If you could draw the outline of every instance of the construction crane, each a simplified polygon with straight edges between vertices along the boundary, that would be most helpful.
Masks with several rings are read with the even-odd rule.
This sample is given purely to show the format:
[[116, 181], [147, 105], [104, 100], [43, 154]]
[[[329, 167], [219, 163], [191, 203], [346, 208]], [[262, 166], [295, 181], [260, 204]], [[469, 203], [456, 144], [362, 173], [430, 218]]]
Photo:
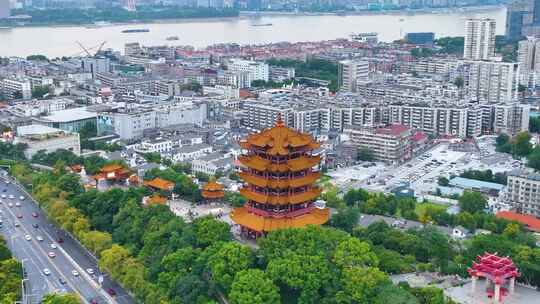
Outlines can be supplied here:
[[[77, 45], [86, 53], [88, 57], [96, 57], [101, 51], [106, 42], [107, 41], [104, 41], [100, 44], [96, 46], [88, 48], [78, 41], [76, 41]], [[92, 49], [97, 49], [95, 53], [91, 54], [90, 50], [94, 50]]]

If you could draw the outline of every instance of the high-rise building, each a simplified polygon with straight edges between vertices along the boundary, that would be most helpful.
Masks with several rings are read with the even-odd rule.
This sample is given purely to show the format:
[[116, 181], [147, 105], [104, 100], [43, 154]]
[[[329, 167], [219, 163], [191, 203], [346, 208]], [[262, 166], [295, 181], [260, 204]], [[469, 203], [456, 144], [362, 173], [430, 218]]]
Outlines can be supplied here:
[[366, 82], [369, 81], [369, 62], [361, 60], [345, 60], [339, 62], [338, 73], [338, 82], [339, 88], [345, 91], [352, 92], [356, 92], [358, 83]]
[[466, 31], [464, 45], [464, 59], [475, 60], [488, 60], [495, 55], [495, 46], [496, 24], [496, 20], [487, 18], [477, 19], [472, 18], [466, 20], [465, 25]]
[[0, 19], [6, 18], [10, 17], [10, 0], [0, 0]]
[[93, 78], [96, 78], [97, 74], [100, 73], [106, 73], [110, 71], [110, 60], [107, 58], [95, 58], [87, 57], [82, 59], [81, 64], [83, 71], [87, 73], [91, 73]]
[[518, 61], [520, 65], [520, 84], [522, 84], [530, 87], [534, 87], [538, 83], [538, 79], [540, 75], [540, 38], [528, 37], [527, 39], [519, 42], [518, 46]]
[[464, 63], [469, 66], [468, 73], [465, 80], [467, 84], [467, 91], [470, 99], [482, 103], [492, 104], [497, 103], [507, 103], [517, 99], [517, 92], [519, 81], [519, 64], [510, 62], [484, 61], [468, 61]]
[[533, 36], [540, 37], [540, 0], [514, 0], [507, 5], [506, 38], [510, 40], [515, 41], [527, 36]]
[[316, 201], [322, 190], [314, 184], [321, 177], [318, 168], [320, 161], [320, 156], [313, 155], [313, 151], [321, 146], [310, 135], [298, 132], [287, 127], [279, 117], [274, 127], [250, 135], [244, 140], [240, 141], [240, 145], [245, 152], [239, 159], [243, 167], [239, 175], [246, 184], [239, 192], [247, 201], [243, 207], [234, 209], [230, 216], [233, 221], [240, 226], [242, 234], [247, 237], [254, 238], [265, 236], [268, 232], [288, 228], [299, 228], [311, 225], [321, 225], [327, 222], [330, 216], [329, 209]]

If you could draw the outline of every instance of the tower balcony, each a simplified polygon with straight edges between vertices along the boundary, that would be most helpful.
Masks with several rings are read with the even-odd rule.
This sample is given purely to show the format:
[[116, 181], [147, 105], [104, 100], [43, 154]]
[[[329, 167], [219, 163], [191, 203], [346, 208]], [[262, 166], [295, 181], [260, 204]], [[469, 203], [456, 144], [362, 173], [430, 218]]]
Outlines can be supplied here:
[[314, 187], [307, 190], [307, 191], [295, 193], [291, 193], [284, 195], [280, 195], [266, 194], [251, 190], [252, 189], [244, 188], [240, 189], [240, 194], [244, 196], [246, 199], [254, 201], [261, 204], [279, 205], [298, 204], [314, 200], [321, 194], [322, 190], [318, 187]]
[[295, 176], [281, 178], [267, 177], [260, 176], [247, 172], [240, 172], [239, 175], [241, 179], [247, 183], [262, 187], [277, 188], [282, 189], [292, 187], [299, 187], [309, 185], [315, 183], [319, 179], [321, 174], [318, 172], [309, 172], [303, 176], [293, 177]]

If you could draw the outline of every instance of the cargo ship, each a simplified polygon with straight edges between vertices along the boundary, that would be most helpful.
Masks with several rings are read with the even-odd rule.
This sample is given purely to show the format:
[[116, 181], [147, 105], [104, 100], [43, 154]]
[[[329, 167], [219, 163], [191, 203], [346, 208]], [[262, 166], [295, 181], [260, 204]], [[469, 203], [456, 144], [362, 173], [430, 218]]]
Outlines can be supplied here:
[[123, 30], [122, 33], [141, 33], [148, 32], [151, 30], [147, 29], [125, 29], [127, 30]]

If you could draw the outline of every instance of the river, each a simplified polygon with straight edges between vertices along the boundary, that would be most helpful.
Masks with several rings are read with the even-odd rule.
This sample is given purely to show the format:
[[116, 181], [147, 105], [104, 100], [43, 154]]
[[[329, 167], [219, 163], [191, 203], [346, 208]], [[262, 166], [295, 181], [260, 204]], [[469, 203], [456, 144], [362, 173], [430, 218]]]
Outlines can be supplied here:
[[[265, 15], [254, 17], [190, 20], [141, 24], [113, 25], [96, 28], [88, 28], [84, 26], [42, 27], [18, 27], [10, 29], [0, 29], [0, 56], [26, 56], [32, 54], [42, 54], [49, 57], [66, 56], [75, 56], [81, 54], [81, 50], [75, 41], [78, 41], [87, 47], [94, 47], [106, 41], [105, 47], [123, 51], [124, 44], [128, 42], [139, 42], [145, 45], [192, 45], [196, 47], [203, 47], [217, 43], [257, 44], [286, 41], [290, 42], [305, 41], [316, 41], [348, 37], [351, 32], [379, 32], [379, 40], [388, 42], [398, 39], [407, 32], [435, 32], [437, 37], [450, 36], [464, 36], [464, 19], [471, 17], [489, 17], [497, 20], [497, 34], [504, 34], [506, 10], [503, 6], [466, 11], [443, 11], [427, 13], [403, 13], [352, 15], [348, 16], [326, 15], [309, 16], [301, 15]], [[123, 29], [147, 28], [151, 32], [143, 33], [121, 33]], [[170, 36], [178, 36], [179, 40], [172, 42], [165, 39]], [[269, 24], [273, 26], [252, 26], [256, 24]]]

